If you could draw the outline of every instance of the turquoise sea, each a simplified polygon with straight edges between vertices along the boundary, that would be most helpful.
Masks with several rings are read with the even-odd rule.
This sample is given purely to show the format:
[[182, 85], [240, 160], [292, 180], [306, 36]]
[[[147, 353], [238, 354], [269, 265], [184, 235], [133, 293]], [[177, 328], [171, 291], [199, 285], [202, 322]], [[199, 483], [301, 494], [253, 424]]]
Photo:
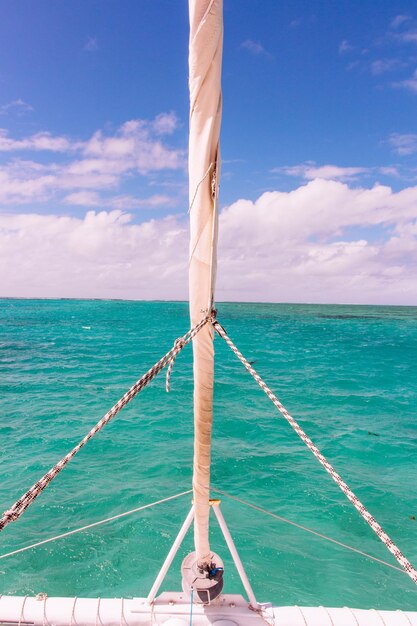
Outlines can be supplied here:
[[[229, 335], [408, 558], [417, 566], [417, 308], [404, 307], [256, 304], [218, 304], [218, 316]], [[189, 327], [186, 302], [152, 302], [0, 299], [0, 508], [7, 508], [77, 442], [119, 398]], [[193, 438], [191, 349], [189, 345], [176, 360], [168, 395], [163, 373], [77, 455], [19, 520], [9, 525], [0, 535], [0, 554], [191, 488]], [[217, 336], [212, 485], [395, 565], [394, 559], [221, 340]], [[259, 601], [287, 604], [417, 609], [417, 588], [405, 574], [223, 497], [222, 508]], [[92, 596], [111, 597], [146, 595], [190, 506], [190, 495], [0, 561], [0, 593]], [[225, 559], [225, 591], [240, 592], [242, 588], [214, 519], [211, 532], [212, 547]], [[193, 546], [189, 535], [166, 580], [165, 589], [180, 589], [179, 562]]]

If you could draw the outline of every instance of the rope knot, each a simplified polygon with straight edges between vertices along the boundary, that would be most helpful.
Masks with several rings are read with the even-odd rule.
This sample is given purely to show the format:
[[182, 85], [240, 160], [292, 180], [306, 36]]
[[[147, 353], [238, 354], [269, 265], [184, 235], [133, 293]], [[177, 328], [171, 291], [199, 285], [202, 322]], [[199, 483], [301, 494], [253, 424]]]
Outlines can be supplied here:
[[[185, 345], [185, 342], [184, 337], [180, 337], [182, 338], [177, 338], [174, 343], [174, 348], [179, 348], [179, 352]], [[173, 358], [175, 358], [174, 356]]]
[[19, 515], [19, 514], [16, 509], [11, 508], [3, 513], [3, 520], [7, 520], [7, 522], [15, 521], [18, 519]]

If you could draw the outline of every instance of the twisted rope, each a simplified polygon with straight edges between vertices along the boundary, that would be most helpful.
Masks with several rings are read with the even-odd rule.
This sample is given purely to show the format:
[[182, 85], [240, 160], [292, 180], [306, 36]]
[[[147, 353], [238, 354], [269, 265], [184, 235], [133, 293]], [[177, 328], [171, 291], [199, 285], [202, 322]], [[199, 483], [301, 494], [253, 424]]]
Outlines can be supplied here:
[[83, 526], [49, 538], [37, 542], [0, 555], [0, 560], [32, 549], [60, 539], [65, 538], [92, 528], [120, 519], [138, 512], [192, 493], [192, 489], [168, 497], [135, 508], [89, 524]]
[[403, 574], [407, 573], [403, 569], [356, 548], [303, 525], [276, 514], [271, 511], [233, 495], [224, 491], [211, 486], [211, 490], [219, 494], [221, 494], [233, 500], [280, 521], [312, 534], [324, 540], [328, 541], [353, 552], [363, 556], [378, 563], [382, 564]]
[[403, 554], [398, 547], [385, 532], [379, 524], [360, 501], [311, 440], [285, 408], [230, 339], [224, 329], [217, 320], [213, 320], [212, 323], [215, 330], [226, 342], [237, 357], [277, 408], [278, 410], [291, 426], [310, 450], [354, 506], [359, 513], [385, 545], [412, 580], [417, 584], [417, 572], [410, 562]]
[[[175, 359], [178, 353], [177, 351], [177, 353], [173, 355], [169, 361], [169, 363], [166, 376], [166, 392], [169, 393], [170, 391], [170, 382], [172, 370], [174, 365]], [[178, 347], [180, 351], [184, 347], [185, 346], [183, 338], [177, 338], [174, 344], [174, 348]]]
[[186, 345], [192, 340], [206, 323], [212, 319], [210, 314], [205, 317], [196, 325], [191, 329], [180, 339], [176, 341], [170, 351], [166, 354], [138, 380], [89, 432], [69, 453], [54, 466], [25, 493], [16, 502], [10, 509], [4, 512], [0, 520], [0, 532], [4, 529], [7, 524], [18, 519], [27, 508], [49, 484], [89, 440], [97, 433], [139, 393], [148, 383], [152, 381], [163, 368], [168, 364], [172, 364], [172, 362], [182, 349]]

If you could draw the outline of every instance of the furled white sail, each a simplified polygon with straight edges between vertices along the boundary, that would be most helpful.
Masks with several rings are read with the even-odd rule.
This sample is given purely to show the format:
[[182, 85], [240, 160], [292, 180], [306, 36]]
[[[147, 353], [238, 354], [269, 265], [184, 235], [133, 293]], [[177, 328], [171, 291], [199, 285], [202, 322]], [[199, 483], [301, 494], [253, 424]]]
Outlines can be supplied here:
[[[189, 290], [191, 325], [197, 324], [213, 307], [216, 266], [217, 222], [217, 198], [219, 174], [219, 142], [221, 115], [221, 68], [223, 37], [223, 0], [189, 0], [190, 30], [189, 65], [190, 111], [189, 160], [190, 223]], [[198, 563], [203, 564], [209, 562], [210, 549], [208, 537], [210, 467], [214, 357], [212, 328], [208, 323], [193, 340], [194, 368], [194, 411], [195, 433], [193, 486], [195, 511], [194, 535]]]

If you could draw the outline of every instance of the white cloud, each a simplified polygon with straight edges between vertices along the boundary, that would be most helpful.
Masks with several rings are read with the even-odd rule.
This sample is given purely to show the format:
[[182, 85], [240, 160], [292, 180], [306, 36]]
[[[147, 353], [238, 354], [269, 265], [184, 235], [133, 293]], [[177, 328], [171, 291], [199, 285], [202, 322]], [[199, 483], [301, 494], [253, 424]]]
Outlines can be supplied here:
[[88, 191], [80, 191], [67, 195], [64, 199], [64, 203], [70, 205], [75, 206], [94, 207], [107, 208], [123, 210], [131, 210], [145, 208], [157, 208], [172, 205], [175, 201], [169, 196], [158, 193], [146, 198], [140, 198], [129, 195], [119, 195], [108, 198], [104, 198], [96, 192]]
[[371, 73], [374, 75], [379, 75], [396, 70], [399, 68], [406, 66], [406, 64], [399, 59], [395, 58], [388, 58], [386, 59], [378, 59], [373, 61], [370, 65]]
[[[218, 300], [243, 300], [386, 303], [417, 304], [417, 223], [416, 219], [417, 187], [409, 187], [395, 194], [389, 187], [377, 185], [371, 189], [353, 188], [341, 182], [317, 179], [288, 193], [274, 192], [264, 193], [257, 201], [239, 200], [222, 211], [220, 222]], [[0, 275], [1, 295], [20, 296], [114, 297], [131, 298], [187, 298], [188, 223], [184, 219], [171, 217], [135, 224], [130, 216], [117, 211], [87, 212], [84, 218], [30, 215], [0, 215]], [[96, 196], [87, 196], [84, 200], [96, 201]], [[374, 234], [369, 241], [366, 232]]]
[[[41, 132], [19, 139], [11, 138], [5, 130], [0, 130], [0, 152], [15, 153], [51, 152], [60, 154], [59, 162], [26, 160], [14, 158], [0, 167], [0, 177], [3, 183], [0, 189], [0, 204], [7, 205], [34, 202], [42, 202], [50, 198], [59, 199], [62, 192], [78, 193], [78, 198], [86, 198], [86, 207], [91, 206], [93, 194], [103, 190], [118, 189], [124, 180], [138, 175], [147, 176], [153, 173], [185, 169], [185, 151], [167, 146], [161, 137], [172, 133], [178, 125], [178, 121], [174, 113], [159, 114], [154, 120], [131, 120], [125, 123], [112, 134], [96, 131], [87, 141], [81, 141], [62, 136], [54, 136], [47, 132]], [[120, 200], [115, 199], [115, 203], [106, 206], [116, 206]], [[88, 190], [90, 194], [81, 194], [82, 190]]]
[[246, 49], [252, 54], [256, 56], [265, 56], [269, 58], [273, 58], [271, 54], [267, 51], [261, 43], [250, 39], [246, 39], [246, 40], [242, 42], [240, 47]]
[[380, 173], [386, 176], [389, 176], [397, 178], [401, 177], [398, 167], [394, 166], [382, 166], [378, 168], [378, 169]]
[[78, 206], [91, 207], [95, 207], [100, 206], [102, 200], [100, 196], [97, 192], [93, 191], [79, 191], [68, 195], [63, 200], [65, 204]]
[[354, 48], [352, 45], [351, 46], [347, 40], [342, 40], [339, 46], [339, 54], [344, 54], [350, 52], [354, 50]]
[[87, 189], [92, 190], [115, 189], [118, 185], [121, 177], [107, 168], [100, 169], [101, 163], [94, 169], [92, 163], [88, 169], [86, 163], [66, 165], [56, 164], [42, 165], [36, 162], [17, 159], [0, 168], [0, 205], [9, 206], [23, 204], [33, 204], [50, 200], [54, 198], [60, 199], [62, 191]]
[[[405, 88], [413, 92], [413, 93], [417, 93], [417, 70], [415, 70], [411, 78], [396, 82], [392, 82], [392, 87], [403, 88]], [[417, 37], [416, 40], [417, 42]]]
[[410, 16], [402, 14], [398, 14], [392, 21], [390, 25], [390, 27], [394, 29], [398, 29], [401, 25], [410, 20], [411, 18]]
[[[399, 178], [402, 177], [406, 180], [415, 180], [415, 175], [407, 176], [407, 172], [400, 173], [399, 168], [393, 165], [376, 167], [343, 167], [331, 164], [323, 165], [318, 165], [313, 161], [309, 161], [293, 166], [288, 166], [273, 168], [270, 173], [301, 178], [308, 181], [320, 178], [320, 179], [347, 182], [351, 182], [377, 175], [380, 175]], [[391, 145], [395, 145], [394, 140], [397, 136], [391, 135], [389, 141]], [[403, 143], [406, 137], [414, 137], [412, 136], [404, 136]]]
[[12, 162], [6, 166], [0, 168], [0, 204], [8, 205], [21, 204], [32, 202], [39, 202], [47, 200], [50, 195], [50, 190], [55, 184], [56, 178], [52, 171], [39, 164], [28, 161], [17, 160]]
[[[144, 175], [152, 171], [168, 169], [179, 169], [185, 167], [184, 152], [180, 150], [174, 150], [167, 147], [158, 139], [153, 136], [154, 133], [160, 135], [172, 132], [177, 122], [172, 113], [158, 116], [152, 123], [142, 120], [132, 120], [123, 124], [113, 136], [105, 136], [101, 131], [97, 131], [83, 146], [83, 152], [86, 158], [94, 157], [93, 167], [107, 167], [120, 173], [133, 169]], [[84, 167], [90, 167], [87, 159]]]
[[[404, 88], [417, 93], [417, 70], [410, 78], [403, 80], [402, 70], [409, 68], [414, 69], [416, 59], [414, 51], [409, 44], [417, 44], [417, 34], [416, 21], [408, 15], [401, 14], [394, 17], [389, 25], [386, 33], [382, 36], [370, 41], [368, 46], [361, 49], [351, 46], [347, 40], [340, 42], [339, 53], [355, 52], [354, 59], [348, 64], [346, 69], [351, 70], [368, 71], [375, 76], [381, 76], [388, 73], [398, 73], [399, 79], [385, 84], [392, 88]], [[376, 85], [379, 89], [381, 85], [379, 81]]]
[[0, 129], [0, 152], [33, 151], [67, 152], [75, 150], [80, 145], [72, 142], [67, 138], [65, 137], [53, 136], [47, 132], [40, 132], [22, 139], [13, 139], [9, 137], [6, 129]]
[[400, 155], [409, 155], [417, 152], [417, 134], [409, 133], [402, 134], [400, 133], [392, 133], [389, 138], [389, 142], [393, 148], [396, 153]]
[[404, 42], [409, 43], [417, 43], [417, 29], [412, 29], [414, 30], [409, 30], [404, 32], [397, 36], [398, 38]]
[[389, 32], [390, 38], [395, 40], [401, 43], [417, 43], [417, 35], [416, 22], [410, 15], [400, 14], [395, 17], [392, 21], [390, 25], [391, 32]]
[[94, 52], [98, 50], [98, 42], [97, 37], [90, 37], [92, 36], [88, 37], [86, 42], [84, 46], [84, 50], [88, 52]]
[[179, 121], [175, 113], [172, 112], [168, 113], [163, 113], [157, 116], [153, 122], [152, 127], [155, 133], [159, 135], [171, 134], [177, 129], [179, 125]]
[[290, 176], [300, 177], [308, 180], [312, 180], [316, 178], [320, 178], [328, 180], [352, 180], [356, 179], [361, 175], [367, 174], [370, 170], [368, 168], [356, 167], [342, 167], [334, 165], [330, 165], [317, 166], [314, 162], [310, 161], [305, 163], [294, 166], [290, 166], [279, 168], [274, 168], [271, 173], [283, 173]]
[[[371, 189], [353, 189], [342, 183], [317, 179], [289, 193], [275, 192], [264, 194], [254, 203], [242, 199], [224, 211], [221, 221], [221, 239], [219, 299], [289, 301], [417, 303], [417, 247], [409, 242], [411, 233], [407, 232], [407, 245], [402, 249], [405, 236], [400, 229], [414, 223], [417, 188], [410, 188], [394, 194], [390, 188], [378, 185]], [[347, 235], [358, 229], [371, 229], [376, 227], [383, 230], [376, 242], [369, 242], [362, 236]]]
[[15, 100], [1, 106], [0, 107], [0, 115], [6, 115], [10, 113], [15, 113], [20, 116], [25, 114], [34, 110], [32, 106], [24, 101], [20, 98]]
[[2, 294], [31, 296], [40, 295], [46, 296], [53, 295], [91, 297], [153, 298], [157, 292], [167, 298], [184, 297], [187, 291], [186, 282], [187, 228], [172, 218], [138, 224], [131, 223], [130, 217], [119, 211], [88, 213], [82, 218], [30, 215], [0, 216], [0, 281]]
[[127, 195], [114, 196], [111, 201], [110, 207], [124, 210], [129, 210], [141, 208], [157, 208], [172, 205], [174, 201], [172, 197], [162, 194], [155, 194], [146, 198], [139, 198]]

